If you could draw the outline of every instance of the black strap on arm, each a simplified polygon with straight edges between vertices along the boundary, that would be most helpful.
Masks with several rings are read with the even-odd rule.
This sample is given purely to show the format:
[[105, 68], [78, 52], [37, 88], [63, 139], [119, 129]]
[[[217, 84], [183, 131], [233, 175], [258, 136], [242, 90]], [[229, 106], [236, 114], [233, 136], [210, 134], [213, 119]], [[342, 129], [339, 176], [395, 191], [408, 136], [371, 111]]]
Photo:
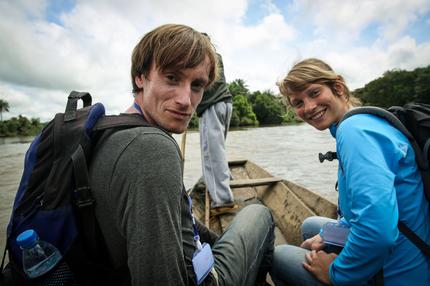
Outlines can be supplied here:
[[384, 286], [384, 278], [383, 269], [382, 267], [374, 277], [373, 276], [372, 283], [373, 281], [372, 285], [377, 286]]
[[415, 233], [402, 222], [400, 220], [398, 223], [398, 227], [401, 232], [412, 242], [427, 256], [430, 257], [430, 246]]

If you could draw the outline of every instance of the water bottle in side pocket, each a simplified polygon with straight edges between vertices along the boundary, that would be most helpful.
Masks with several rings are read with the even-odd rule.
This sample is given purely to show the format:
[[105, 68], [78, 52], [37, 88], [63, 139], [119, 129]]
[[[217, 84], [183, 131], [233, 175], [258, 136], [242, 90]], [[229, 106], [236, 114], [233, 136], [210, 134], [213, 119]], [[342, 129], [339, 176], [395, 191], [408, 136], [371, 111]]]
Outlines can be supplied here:
[[73, 274], [63, 259], [60, 251], [54, 246], [46, 241], [40, 240], [36, 231], [31, 229], [24, 231], [15, 239], [22, 250], [22, 256], [23, 270], [28, 278], [37, 280], [37, 284], [41, 286], [47, 286], [66, 285], [75, 286], [79, 285], [75, 281]]

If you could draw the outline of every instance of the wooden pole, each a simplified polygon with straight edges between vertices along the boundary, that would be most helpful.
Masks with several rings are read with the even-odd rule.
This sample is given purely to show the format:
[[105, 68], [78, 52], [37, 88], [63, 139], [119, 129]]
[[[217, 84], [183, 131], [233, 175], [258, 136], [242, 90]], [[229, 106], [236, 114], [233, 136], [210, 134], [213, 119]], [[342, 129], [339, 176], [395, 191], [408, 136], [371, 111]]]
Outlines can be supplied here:
[[185, 163], [185, 153], [186, 141], [187, 131], [186, 129], [182, 135], [181, 144], [181, 152], [182, 160], [181, 164], [182, 172], [182, 178], [184, 175], [184, 171], [185, 171], [184, 167]]
[[206, 186], [205, 191], [205, 224], [208, 229], [210, 229], [210, 200], [208, 191]]
[[[205, 224], [209, 229], [210, 227], [210, 201], [209, 194], [207, 188], [205, 190]], [[182, 172], [182, 176], [184, 175], [185, 159], [186, 139], [187, 134], [187, 130], [185, 130], [183, 134], [182, 134], [180, 151], [181, 151], [182, 160], [181, 164]]]

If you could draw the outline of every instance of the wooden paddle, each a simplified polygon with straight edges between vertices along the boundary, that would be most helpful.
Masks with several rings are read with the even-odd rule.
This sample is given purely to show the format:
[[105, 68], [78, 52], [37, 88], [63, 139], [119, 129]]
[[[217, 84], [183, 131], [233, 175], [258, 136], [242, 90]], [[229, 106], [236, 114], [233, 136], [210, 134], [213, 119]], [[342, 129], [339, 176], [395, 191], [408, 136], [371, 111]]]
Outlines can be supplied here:
[[[205, 223], [206, 227], [210, 228], [210, 200], [208, 192], [207, 187], [205, 189]], [[181, 148], [180, 146], [182, 160], [181, 164], [182, 172], [182, 176], [183, 176], [185, 168], [185, 157], [186, 141], [187, 131], [186, 129], [182, 135], [181, 142]]]

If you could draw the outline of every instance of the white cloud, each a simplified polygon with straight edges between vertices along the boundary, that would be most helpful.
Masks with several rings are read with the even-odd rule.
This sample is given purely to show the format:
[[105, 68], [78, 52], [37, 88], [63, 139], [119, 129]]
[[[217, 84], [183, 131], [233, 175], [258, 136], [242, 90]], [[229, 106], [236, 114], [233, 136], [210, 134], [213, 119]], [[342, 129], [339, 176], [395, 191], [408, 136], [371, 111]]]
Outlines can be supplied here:
[[424, 0], [412, 0], [407, 2], [400, 0], [380, 0], [376, 1], [370, 0], [357, 1], [349, 0], [342, 1], [334, 0], [295, 0], [292, 9], [298, 13], [302, 14], [303, 21], [311, 22], [315, 24], [315, 36], [342, 39], [345, 41], [356, 40], [364, 30], [374, 24], [380, 37], [388, 41], [392, 41], [404, 31], [410, 23], [416, 20], [418, 16], [425, 15], [430, 9], [430, 1]]
[[[10, 102], [12, 115], [22, 114], [39, 117], [45, 121], [64, 108], [67, 94], [73, 89], [90, 91], [95, 101], [101, 101], [106, 105], [108, 113], [117, 113], [125, 109], [131, 102], [131, 86], [129, 76], [131, 51], [142, 35], [159, 25], [167, 23], [183, 23], [208, 33], [219, 51], [223, 55], [227, 80], [243, 79], [252, 90], [277, 89], [275, 84], [297, 60], [308, 57], [319, 57], [327, 60], [339, 73], [344, 74], [352, 88], [360, 87], [370, 80], [382, 75], [387, 69], [398, 68], [410, 69], [430, 64], [429, 39], [421, 40], [419, 45], [407, 32], [407, 27], [430, 10], [430, 1], [412, 0], [406, 4], [399, 0], [362, 1], [308, 0], [295, 1], [288, 7], [289, 14], [282, 14], [277, 2], [270, 0], [261, 0], [260, 6], [265, 16], [250, 25], [243, 24], [249, 4], [247, 0], [191, 0], [177, 1], [163, 0], [157, 1], [143, 0], [124, 1], [110, 0], [77, 1], [74, 8], [59, 15], [62, 25], [46, 22], [44, 18], [48, 2], [41, 0], [33, 1], [17, 0], [13, 1], [0, 1], [0, 90], [0, 96]], [[363, 34], [371, 27], [375, 27], [376, 39], [363, 41]]]

